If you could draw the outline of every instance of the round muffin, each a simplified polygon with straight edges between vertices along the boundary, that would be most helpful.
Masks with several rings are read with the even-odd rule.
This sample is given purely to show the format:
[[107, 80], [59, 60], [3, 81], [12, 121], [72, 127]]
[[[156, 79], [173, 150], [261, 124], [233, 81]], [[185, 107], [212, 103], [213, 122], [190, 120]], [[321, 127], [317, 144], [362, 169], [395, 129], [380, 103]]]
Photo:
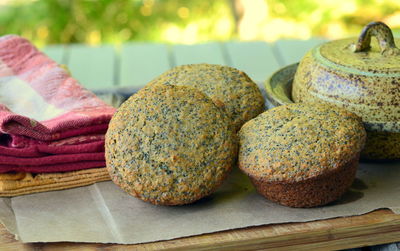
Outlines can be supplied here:
[[264, 111], [264, 100], [260, 90], [256, 84], [243, 72], [231, 67], [219, 65], [207, 64], [191, 64], [187, 65], [178, 66], [164, 73], [149, 83], [149, 85], [158, 84], [169, 84], [193, 87], [201, 91], [211, 98], [218, 107], [222, 107], [227, 113], [235, 130], [238, 131], [245, 122], [253, 118]]
[[169, 85], [154, 85], [142, 89], [121, 105], [111, 120], [106, 135], [105, 148], [106, 166], [114, 183], [130, 194], [143, 200], [154, 204], [169, 205], [177, 205], [190, 203], [210, 194], [222, 183], [235, 162], [237, 155], [237, 142], [236, 135], [229, 125], [225, 113], [200, 91], [190, 87]]
[[239, 155], [239, 168], [248, 175], [259, 193], [267, 198], [280, 204], [292, 207], [312, 207], [326, 204], [339, 198], [347, 190], [354, 180], [358, 164], [360, 152], [365, 144], [366, 134], [361, 118], [343, 109], [323, 104], [294, 103], [289, 105], [276, 107], [261, 114], [244, 125], [239, 133], [240, 146]]

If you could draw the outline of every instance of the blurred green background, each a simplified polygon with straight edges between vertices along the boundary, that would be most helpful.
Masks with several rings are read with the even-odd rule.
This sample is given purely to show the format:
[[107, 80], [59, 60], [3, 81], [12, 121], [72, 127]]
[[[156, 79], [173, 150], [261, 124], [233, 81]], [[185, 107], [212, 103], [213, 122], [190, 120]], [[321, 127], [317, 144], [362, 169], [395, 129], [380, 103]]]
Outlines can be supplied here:
[[70, 43], [85, 43], [93, 45], [104, 43], [120, 44], [129, 41], [151, 41], [173, 43], [194, 43], [198, 42], [235, 39], [240, 40], [257, 40], [274, 41], [281, 38], [291, 38], [306, 39], [313, 36], [334, 39], [358, 34], [364, 25], [371, 21], [384, 21], [398, 33], [400, 26], [400, 0], [278, 0], [163, 0], [57, 0], [0, 0], [0, 31], [1, 35], [12, 33], [20, 35], [31, 40], [38, 46], [43, 46], [47, 44]]

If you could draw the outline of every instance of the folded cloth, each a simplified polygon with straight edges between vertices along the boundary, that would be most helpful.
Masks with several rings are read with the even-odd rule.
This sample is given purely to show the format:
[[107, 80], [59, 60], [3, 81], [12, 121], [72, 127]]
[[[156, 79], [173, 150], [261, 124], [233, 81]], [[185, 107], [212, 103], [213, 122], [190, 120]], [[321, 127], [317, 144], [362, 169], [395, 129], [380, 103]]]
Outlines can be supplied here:
[[[77, 170], [104, 166], [104, 135], [108, 127], [109, 122], [115, 110], [83, 87], [69, 75], [67, 71], [35, 48], [29, 41], [14, 35], [0, 36], [0, 173], [11, 171], [48, 172]], [[81, 163], [91, 163], [86, 165]]]
[[27, 40], [14, 35], [8, 35], [0, 38], [0, 91], [1, 95], [0, 102], [0, 128], [1, 132], [13, 135], [24, 135], [35, 139], [47, 141], [90, 133], [104, 132], [115, 109], [108, 105], [97, 97], [91, 92], [79, 85], [77, 81], [70, 76], [65, 69], [39, 51]]
[[109, 180], [110, 178], [106, 168], [93, 168], [83, 170], [59, 173], [50, 173], [33, 175], [30, 173], [14, 173], [0, 174], [0, 196], [8, 197], [40, 192], [58, 190], [82, 186], [89, 185], [97, 182]]
[[70, 145], [65, 143], [61, 144], [43, 144], [31, 145], [27, 147], [23, 148], [19, 148], [5, 147], [0, 144], [0, 163], [3, 156], [17, 156], [22, 158], [31, 157], [29, 158], [37, 157], [41, 157], [50, 155], [61, 154], [87, 153], [100, 152], [104, 152], [104, 135], [98, 135], [98, 140], [91, 142], [88, 141], [76, 142]]

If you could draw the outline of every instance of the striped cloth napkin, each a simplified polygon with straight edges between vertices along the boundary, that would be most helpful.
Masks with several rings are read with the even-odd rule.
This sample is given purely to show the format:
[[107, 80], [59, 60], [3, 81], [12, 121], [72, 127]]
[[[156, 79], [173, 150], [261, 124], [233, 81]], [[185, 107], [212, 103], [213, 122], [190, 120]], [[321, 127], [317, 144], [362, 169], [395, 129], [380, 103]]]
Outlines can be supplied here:
[[43, 173], [66, 172], [105, 166], [104, 153], [104, 135], [115, 109], [98, 98], [91, 92], [80, 86], [78, 82], [70, 76], [65, 69], [39, 51], [27, 40], [15, 35], [0, 36], [0, 173], [15, 172]]

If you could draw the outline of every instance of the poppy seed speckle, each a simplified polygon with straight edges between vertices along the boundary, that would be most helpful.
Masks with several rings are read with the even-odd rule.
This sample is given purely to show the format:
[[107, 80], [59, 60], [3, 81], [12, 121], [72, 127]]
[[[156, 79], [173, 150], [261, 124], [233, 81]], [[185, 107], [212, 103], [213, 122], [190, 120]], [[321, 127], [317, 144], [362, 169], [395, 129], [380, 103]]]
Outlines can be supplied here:
[[296, 103], [277, 107], [263, 113], [246, 123], [239, 132], [240, 145], [239, 156], [239, 168], [249, 175], [258, 190], [268, 198], [282, 204], [297, 207], [307, 207], [325, 204], [337, 198], [350, 186], [355, 174], [358, 164], [359, 154], [365, 143], [366, 133], [361, 120], [358, 116], [343, 109], [328, 105], [320, 104]]
[[175, 67], [151, 81], [148, 85], [159, 84], [186, 86], [191, 86], [201, 91], [211, 98], [217, 106], [225, 110], [230, 121], [235, 130], [238, 131], [245, 122], [256, 116], [264, 110], [264, 100], [260, 90], [256, 84], [243, 72], [231, 67], [219, 65], [207, 64], [189, 64]]
[[224, 180], [235, 162], [237, 155], [237, 145], [236, 134], [231, 128], [224, 112], [219, 108], [203, 93], [191, 87], [168, 85], [153, 85], [144, 88], [132, 96], [117, 110], [110, 123], [106, 136], [106, 164], [112, 180], [124, 190], [134, 196], [154, 204], [169, 205], [175, 205], [188, 204], [212, 193]]

